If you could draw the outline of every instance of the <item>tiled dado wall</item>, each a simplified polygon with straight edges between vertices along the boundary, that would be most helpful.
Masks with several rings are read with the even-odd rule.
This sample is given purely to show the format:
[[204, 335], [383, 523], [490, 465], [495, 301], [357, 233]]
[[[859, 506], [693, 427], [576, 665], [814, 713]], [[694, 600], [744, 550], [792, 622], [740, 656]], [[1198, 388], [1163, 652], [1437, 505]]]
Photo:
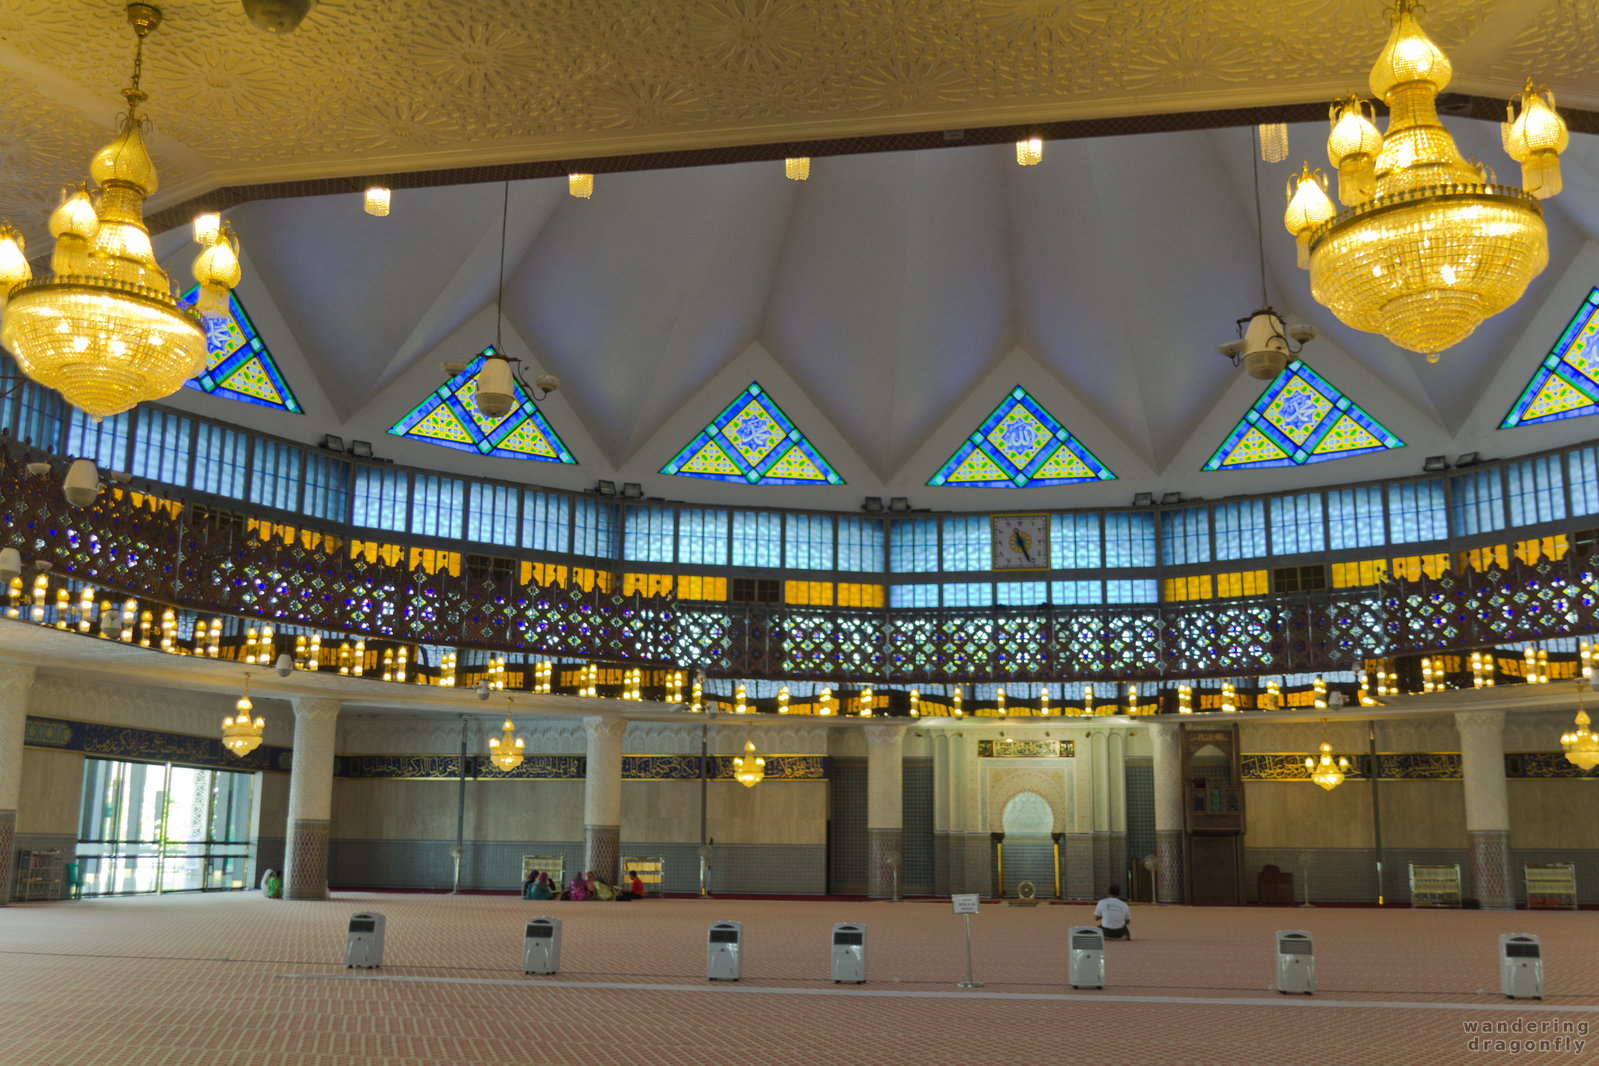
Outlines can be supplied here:
[[[453, 881], [452, 840], [335, 839], [330, 843], [329, 882], [335, 888], [449, 889]], [[710, 894], [825, 895], [826, 853], [823, 845], [717, 844], [711, 849]], [[523, 855], [553, 855], [563, 857], [568, 878], [582, 867], [584, 848], [581, 841], [467, 841], [462, 851], [461, 888], [471, 890], [510, 891], [520, 888]], [[665, 892], [691, 894], [699, 892], [699, 848], [697, 844], [624, 841], [621, 855], [665, 859]]]
[[[1304, 900], [1307, 876], [1312, 901], [1373, 903], [1378, 899], [1376, 853], [1368, 848], [1246, 848], [1244, 854], [1246, 900], [1257, 900], [1257, 875], [1268, 863], [1293, 876], [1296, 902]], [[1408, 904], [1409, 897], [1408, 865], [1460, 865], [1463, 897], [1474, 897], [1466, 849], [1385, 848], [1382, 857], [1382, 900], [1388, 904]], [[1527, 901], [1522, 866], [1549, 863], [1572, 863], [1575, 867], [1579, 902], [1585, 905], [1599, 904], [1599, 849], [1523, 849], [1511, 848], [1512, 890], [1519, 905]]]

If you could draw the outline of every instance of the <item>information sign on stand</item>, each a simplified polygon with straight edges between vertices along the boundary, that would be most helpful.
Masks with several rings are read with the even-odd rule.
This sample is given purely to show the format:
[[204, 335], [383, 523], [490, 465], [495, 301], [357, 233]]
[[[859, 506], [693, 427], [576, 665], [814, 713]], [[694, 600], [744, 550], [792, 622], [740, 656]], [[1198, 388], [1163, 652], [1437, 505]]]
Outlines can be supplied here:
[[983, 985], [973, 979], [972, 970], [970, 926], [970, 916], [979, 913], [979, 902], [980, 898], [978, 894], [957, 894], [951, 896], [953, 913], [962, 916], [965, 929], [966, 955], [966, 980], [957, 984], [960, 988], [979, 988]]

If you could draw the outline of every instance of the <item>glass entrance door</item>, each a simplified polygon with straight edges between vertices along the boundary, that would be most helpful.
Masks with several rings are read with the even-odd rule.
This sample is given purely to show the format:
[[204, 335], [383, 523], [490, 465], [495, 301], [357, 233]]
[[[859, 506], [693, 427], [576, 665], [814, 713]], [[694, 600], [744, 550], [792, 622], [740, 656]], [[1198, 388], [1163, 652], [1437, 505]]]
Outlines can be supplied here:
[[249, 824], [253, 775], [186, 766], [88, 759], [85, 768], [78, 860], [81, 866], [85, 894], [119, 894], [244, 889], [248, 860]]

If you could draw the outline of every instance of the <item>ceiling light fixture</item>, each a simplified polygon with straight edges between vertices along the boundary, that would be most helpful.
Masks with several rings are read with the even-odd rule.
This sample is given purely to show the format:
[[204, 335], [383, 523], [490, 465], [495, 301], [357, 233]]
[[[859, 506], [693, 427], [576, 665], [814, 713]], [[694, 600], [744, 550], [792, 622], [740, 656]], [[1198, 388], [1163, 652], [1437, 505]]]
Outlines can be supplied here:
[[1288, 129], [1286, 123], [1276, 123], [1260, 124], [1257, 128], [1260, 161], [1271, 163], [1279, 163], [1286, 159], [1289, 151], [1288, 138]]
[[576, 198], [590, 199], [592, 195], [594, 184], [594, 175], [590, 173], [574, 173], [568, 175], [570, 195]]
[[785, 178], [794, 181], [807, 181], [810, 173], [810, 157], [790, 157], [785, 159]]
[[374, 185], [367, 188], [364, 195], [364, 209], [367, 214], [379, 217], [387, 217], [390, 213], [392, 193], [388, 187]]
[[222, 744], [236, 756], [242, 758], [254, 750], [261, 744], [264, 730], [264, 718], [251, 716], [253, 705], [248, 693], [249, 672], [244, 672], [244, 692], [235, 704], [235, 715], [224, 718], [222, 729]]
[[1021, 166], [1032, 166], [1041, 163], [1043, 147], [1042, 138], [1035, 136], [1016, 142], [1016, 163]]
[[[1217, 345], [1217, 350], [1236, 366], [1243, 366], [1251, 378], [1267, 381], [1274, 380], [1286, 367], [1290, 356], [1299, 355], [1304, 344], [1317, 335], [1315, 327], [1307, 325], [1285, 326], [1284, 321], [1270, 305], [1267, 294], [1258, 158], [1253, 163], [1258, 258], [1261, 293], [1259, 308], [1250, 315], [1236, 320], [1238, 339]], [[1266, 144], [1262, 136], [1265, 126], [1255, 130], [1261, 157], [1266, 154]]]
[[35, 280], [26, 261], [21, 234], [7, 226], [0, 229], [0, 339], [30, 379], [60, 392], [67, 401], [97, 420], [174, 393], [206, 366], [207, 346], [200, 315], [226, 312], [228, 294], [240, 277], [237, 242], [224, 223], [217, 226], [192, 268], [202, 290], [195, 311], [177, 303], [169, 277], [157, 262], [142, 215], [143, 202], [158, 189], [156, 170], [143, 141], [148, 122], [137, 110], [147, 97], [140, 89], [143, 40], [161, 23], [161, 11], [148, 3], [130, 3], [125, 10], [137, 38], [131, 85], [121, 92], [128, 104], [115, 140], [96, 154], [89, 173], [101, 189], [96, 200], [84, 184], [71, 189], [49, 220], [56, 241], [49, 274]]
[[1547, 89], [1528, 88], [1512, 101], [1501, 133], [1506, 152], [1523, 164], [1523, 189], [1497, 183], [1491, 169], [1463, 158], [1437, 116], [1436, 99], [1453, 75], [1449, 60], [1416, 24], [1414, 0], [1397, 0], [1391, 33], [1369, 76], [1370, 89], [1390, 108], [1387, 132], [1376, 140], [1367, 105], [1356, 97], [1334, 104], [1327, 154], [1339, 171], [1340, 211], [1325, 194], [1326, 178], [1304, 166], [1284, 219], [1287, 229], [1298, 239], [1314, 297], [1351, 327], [1379, 334], [1435, 363], [1440, 353], [1469, 336], [1484, 319], [1511, 306], [1548, 262], [1547, 237], [1540, 201], [1561, 191], [1557, 155], [1566, 145], [1566, 132]]

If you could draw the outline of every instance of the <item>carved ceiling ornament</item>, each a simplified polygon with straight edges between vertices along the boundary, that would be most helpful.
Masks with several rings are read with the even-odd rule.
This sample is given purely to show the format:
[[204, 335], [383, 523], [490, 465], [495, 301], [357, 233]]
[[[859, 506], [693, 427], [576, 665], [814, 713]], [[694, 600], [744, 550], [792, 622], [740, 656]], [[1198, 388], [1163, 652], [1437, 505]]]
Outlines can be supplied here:
[[[493, 0], [459, 0], [447, 13], [417, 0], [321, 5], [295, 33], [269, 39], [223, 5], [171, 0], [145, 84], [164, 134], [211, 164], [210, 185], [342, 173], [358, 159], [363, 169], [392, 171], [450, 164], [437, 153], [458, 149], [476, 163], [666, 149], [1183, 110], [1329, 97], [1363, 80], [1385, 31], [1356, 0], [980, 0], [962, 5], [930, 0], [841, 5], [809, 0], [711, 0], [654, 6], [615, 0], [525, 9]], [[71, 84], [74, 114], [98, 126], [114, 116], [126, 42], [102, 0], [12, 0], [0, 14], [0, 41], [34, 64], [32, 92], [0, 93], [0, 129], [40, 114], [39, 94], [60, 99]], [[1561, 98], [1578, 106], [1599, 100], [1593, 4], [1559, 0], [1533, 9], [1507, 30], [1508, 47], [1492, 46], [1489, 82], [1465, 88], [1507, 95], [1519, 88], [1527, 58], [1566, 76]], [[1447, 51], [1480, 29], [1492, 4], [1461, 0], [1428, 12], [1428, 29]], [[29, 183], [82, 168], [79, 146], [41, 136], [48, 165], [29, 166]], [[87, 114], [90, 100], [104, 100], [104, 115]]]

